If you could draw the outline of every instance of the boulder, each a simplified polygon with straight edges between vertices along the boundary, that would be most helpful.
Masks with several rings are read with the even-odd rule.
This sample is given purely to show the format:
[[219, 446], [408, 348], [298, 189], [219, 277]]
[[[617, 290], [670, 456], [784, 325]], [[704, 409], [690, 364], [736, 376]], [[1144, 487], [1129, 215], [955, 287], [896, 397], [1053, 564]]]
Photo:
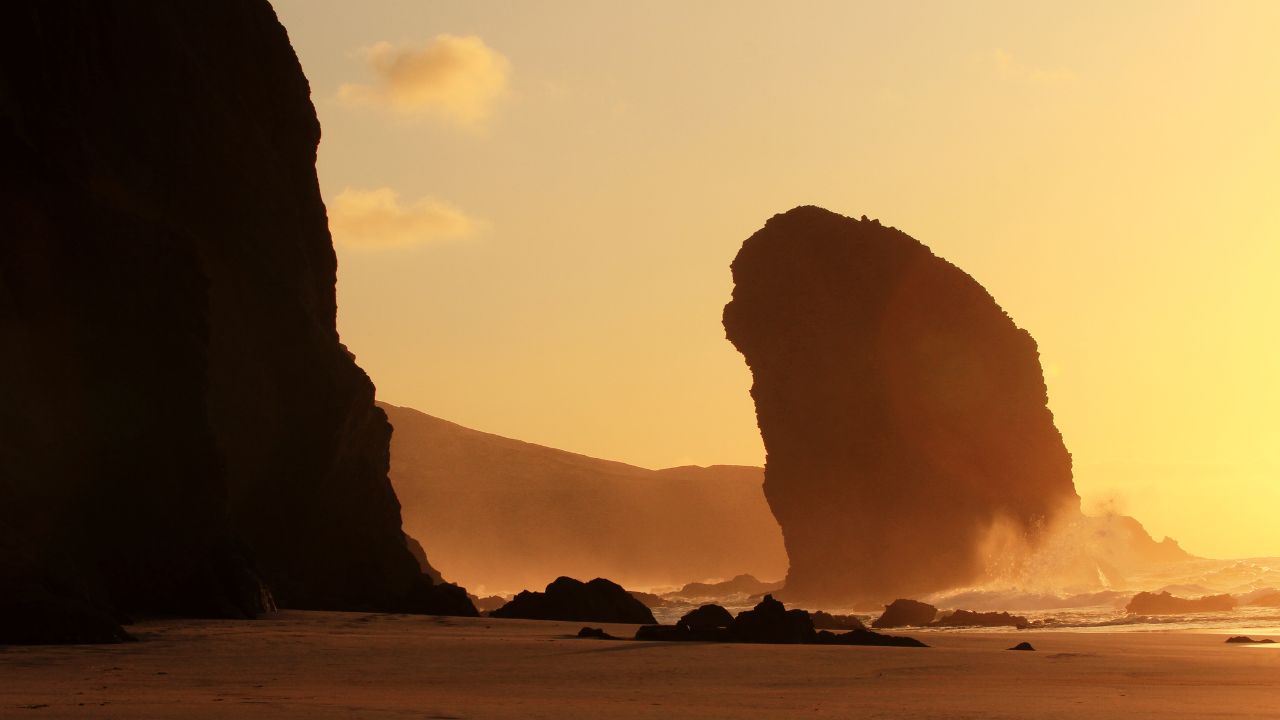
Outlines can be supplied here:
[[937, 608], [929, 604], [909, 599], [897, 599], [885, 608], [884, 613], [871, 624], [873, 628], [890, 628], [912, 626], [926, 626], [933, 622], [937, 614]]
[[786, 610], [784, 604], [767, 594], [752, 610], [743, 611], [735, 617], [728, 630], [729, 637], [736, 642], [782, 644], [812, 643], [816, 641], [816, 633], [808, 612], [803, 610]]
[[1141, 592], [1134, 596], [1126, 606], [1125, 611], [1130, 614], [1139, 615], [1154, 615], [1230, 611], [1236, 607], [1237, 601], [1231, 596], [1226, 594], [1206, 596], [1195, 598], [1183, 598], [1171, 595], [1167, 590], [1159, 593]]
[[1226, 639], [1225, 643], [1238, 644], [1268, 644], [1275, 643], [1275, 640], [1267, 638], [1256, 640], [1247, 636], [1233, 636]]
[[613, 623], [654, 624], [655, 620], [650, 610], [619, 585], [606, 579], [598, 578], [586, 583], [567, 577], [559, 577], [547, 586], [544, 592], [523, 591], [508, 603], [490, 613], [490, 617]]
[[784, 595], [797, 601], [848, 604], [940, 591], [972, 583], [984, 577], [983, 547], [994, 521], [1027, 544], [1035, 545], [1054, 515], [1079, 508], [1068, 454], [1049, 409], [1036, 343], [974, 279], [903, 232], [869, 219], [855, 220], [810, 205], [775, 216], [745, 242], [732, 264], [734, 291], [723, 317], [727, 337], [744, 356], [753, 376], [752, 393], [766, 454], [765, 496], [782, 529], [790, 564]]
[[730, 612], [721, 606], [713, 604], [708, 604], [686, 613], [677, 624], [692, 629], [715, 628], [726, 628], [733, 624], [734, 618]]
[[1023, 641], [1012, 647], [1008, 648], [1008, 650], [1019, 651], [1035, 651], [1035, 648], [1028, 642]]

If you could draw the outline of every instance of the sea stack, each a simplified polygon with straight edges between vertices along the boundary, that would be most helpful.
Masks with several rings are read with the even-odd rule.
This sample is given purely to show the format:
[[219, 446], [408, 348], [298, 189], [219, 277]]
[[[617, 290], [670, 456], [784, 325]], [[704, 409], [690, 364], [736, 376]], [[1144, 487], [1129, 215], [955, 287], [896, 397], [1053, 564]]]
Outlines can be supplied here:
[[732, 265], [735, 291], [723, 314], [727, 337], [744, 356], [753, 374], [752, 394], [767, 455], [764, 486], [767, 500], [782, 529], [791, 564], [783, 596], [802, 600], [878, 603], [975, 582], [985, 573], [982, 543], [997, 522], [1033, 541], [1055, 513], [1080, 507], [1072, 482], [1071, 459], [1050, 413], [1035, 340], [1016, 324], [977, 281], [903, 232], [866, 218], [855, 220], [809, 205], [776, 216], [744, 243]]
[[390, 425], [374, 403], [374, 386], [340, 341], [335, 326], [335, 258], [314, 166], [320, 130], [301, 68], [281, 25], [266, 0], [179, 4], [158, 1], [125, 3], [71, 2], [21, 3], [6, 11], [0, 81], [2, 168], [0, 202], [0, 331], [7, 340], [0, 364], [0, 641], [112, 640], [121, 636], [113, 621], [149, 614], [246, 617], [271, 606], [340, 609], [475, 613], [459, 589], [432, 585], [406, 547], [398, 504], [387, 477]]

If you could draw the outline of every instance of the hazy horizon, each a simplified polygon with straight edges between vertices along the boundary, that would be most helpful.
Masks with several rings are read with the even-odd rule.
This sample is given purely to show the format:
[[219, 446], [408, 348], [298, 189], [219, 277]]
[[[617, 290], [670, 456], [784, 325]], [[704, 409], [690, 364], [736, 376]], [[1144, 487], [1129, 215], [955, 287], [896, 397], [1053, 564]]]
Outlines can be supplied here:
[[728, 265], [740, 243], [774, 214], [805, 203], [899, 227], [975, 277], [1039, 344], [1055, 419], [1075, 460], [1075, 484], [1088, 510], [1111, 509], [1134, 515], [1157, 537], [1173, 536], [1191, 553], [1213, 557], [1266, 556], [1278, 547], [1276, 461], [1280, 391], [1270, 376], [1280, 351], [1267, 323], [1279, 307], [1276, 190], [1280, 185], [1280, 97], [1263, 91], [1280, 68], [1271, 38], [1280, 10], [1275, 4], [1132, 3], [1061, 8], [995, 3], [892, 7], [819, 2], [798, 12], [781, 4], [534, 5], [371, 3], [353, 15], [346, 4], [275, 2], [303, 65], [324, 130], [318, 167], [339, 253], [339, 330], [386, 400], [487, 432], [644, 467], [764, 463], [746, 366], [725, 338], [719, 316], [731, 288]]

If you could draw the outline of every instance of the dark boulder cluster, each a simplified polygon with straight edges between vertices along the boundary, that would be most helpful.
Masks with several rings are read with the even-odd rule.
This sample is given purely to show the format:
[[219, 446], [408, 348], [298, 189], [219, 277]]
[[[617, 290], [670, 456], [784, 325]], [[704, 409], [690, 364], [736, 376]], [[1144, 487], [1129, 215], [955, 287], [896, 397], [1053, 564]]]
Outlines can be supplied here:
[[0, 30], [0, 155], [0, 289], [0, 398], [0, 642], [111, 641], [125, 637], [119, 623], [144, 615], [244, 617], [279, 607], [475, 614], [463, 592], [431, 581], [425, 557], [411, 554], [388, 476], [390, 425], [374, 403], [374, 386], [340, 341], [335, 325], [335, 258], [314, 166], [320, 131], [305, 78], [283, 28], [266, 0], [195, 3], [60, 0], [8, 6]]
[[490, 612], [491, 617], [611, 623], [651, 624], [656, 622], [652, 613], [645, 605], [620, 586], [606, 579], [598, 578], [585, 583], [569, 577], [559, 577], [547, 586], [544, 592], [523, 591], [501, 607]]
[[1053, 515], [1078, 509], [1069, 454], [1052, 419], [1035, 340], [1016, 324], [977, 281], [905, 233], [864, 217], [859, 221], [809, 205], [775, 216], [745, 242], [732, 264], [735, 288], [722, 317], [728, 338], [743, 355], [753, 375], [752, 395], [767, 456], [764, 486], [766, 498], [783, 531], [790, 563], [784, 593], [795, 600], [845, 604], [927, 593], [969, 584], [984, 575], [981, 547], [993, 523], [1000, 522], [1032, 547]]
[[884, 612], [871, 625], [876, 628], [918, 627], [1005, 627], [1025, 628], [1030, 627], [1030, 622], [1026, 617], [1014, 615], [1004, 612], [978, 612], [960, 609], [939, 615], [938, 609], [930, 604], [908, 599], [898, 599], [886, 607]]
[[767, 594], [752, 610], [741, 611], [736, 617], [719, 605], [704, 605], [687, 614], [675, 625], [650, 625], [639, 628], [634, 637], [638, 640], [661, 641], [689, 641], [779, 644], [825, 644], [912, 647], [926, 647], [914, 638], [885, 635], [859, 627], [840, 634], [817, 629], [809, 612], [798, 609], [787, 610], [783, 603]]
[[1227, 638], [1225, 642], [1231, 644], [1272, 644], [1276, 642], [1275, 640], [1268, 638], [1260, 639], [1256, 639], [1246, 636], [1233, 636], [1228, 638]]
[[1157, 593], [1141, 592], [1134, 596], [1126, 606], [1126, 613], [1137, 615], [1154, 615], [1228, 611], [1235, 609], [1238, 601], [1230, 595], [1226, 594], [1206, 596], [1195, 598], [1183, 598], [1175, 596], [1166, 591]]

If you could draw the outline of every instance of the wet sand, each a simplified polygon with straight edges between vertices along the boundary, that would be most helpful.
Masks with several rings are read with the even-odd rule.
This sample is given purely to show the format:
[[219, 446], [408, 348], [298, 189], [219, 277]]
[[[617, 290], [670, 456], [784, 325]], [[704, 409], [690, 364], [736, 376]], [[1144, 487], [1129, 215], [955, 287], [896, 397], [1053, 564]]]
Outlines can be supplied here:
[[[150, 621], [130, 627], [142, 642], [112, 646], [0, 648], [0, 717], [7, 718], [593, 718], [825, 718], [943, 718], [1280, 717], [1280, 647], [1229, 646], [1218, 633], [1128, 632], [920, 633], [929, 649], [807, 646], [775, 646], [582, 640], [572, 637], [582, 623], [286, 611], [257, 621]], [[1003, 649], [1025, 639], [1038, 652], [1014, 652]], [[613, 634], [630, 637], [635, 626], [605, 626]]]

